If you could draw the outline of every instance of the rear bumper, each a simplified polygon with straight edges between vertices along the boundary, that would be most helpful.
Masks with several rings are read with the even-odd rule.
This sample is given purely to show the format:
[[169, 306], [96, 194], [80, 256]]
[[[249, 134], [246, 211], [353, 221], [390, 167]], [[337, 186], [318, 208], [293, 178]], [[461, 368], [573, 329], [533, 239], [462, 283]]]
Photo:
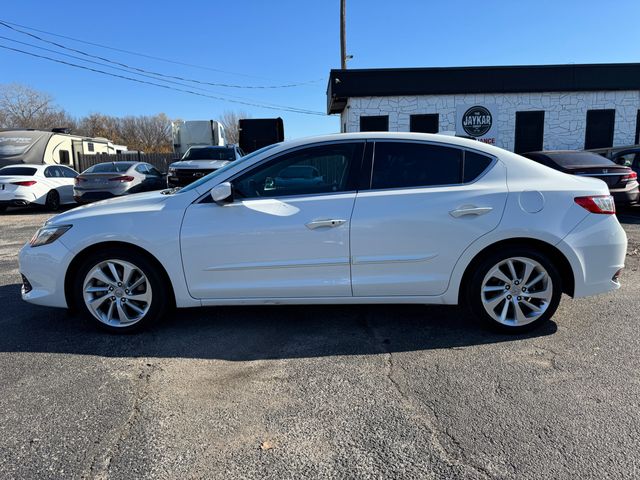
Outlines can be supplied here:
[[36, 195], [30, 192], [20, 191], [24, 189], [18, 189], [17, 191], [9, 192], [0, 192], [0, 206], [25, 206], [31, 204], [36, 200]]
[[78, 203], [82, 204], [112, 198], [116, 197], [113, 193], [104, 191], [82, 191], [74, 190], [74, 200]]
[[620, 283], [614, 278], [619, 270], [623, 268], [627, 250], [627, 235], [615, 215], [590, 214], [574, 228], [557, 246], [570, 262], [574, 275], [575, 288], [573, 297], [578, 298], [608, 292], [620, 288]]
[[615, 203], [618, 205], [630, 205], [637, 204], [640, 200], [640, 192], [639, 187], [637, 183], [636, 183], [628, 188], [623, 190], [611, 190], [611, 194], [614, 198]]
[[0, 206], [5, 207], [11, 206], [15, 206], [17, 207], [30, 205], [32, 202], [31, 200], [23, 199], [14, 199], [12, 200], [0, 200]]

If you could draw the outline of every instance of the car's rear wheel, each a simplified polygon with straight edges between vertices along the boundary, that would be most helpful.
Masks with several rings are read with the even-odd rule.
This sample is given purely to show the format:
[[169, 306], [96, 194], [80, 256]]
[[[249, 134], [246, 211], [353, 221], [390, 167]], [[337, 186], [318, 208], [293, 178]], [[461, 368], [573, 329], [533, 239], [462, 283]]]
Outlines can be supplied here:
[[551, 261], [544, 255], [532, 248], [510, 248], [491, 254], [481, 261], [472, 276], [467, 293], [469, 303], [475, 315], [487, 325], [497, 330], [516, 333], [530, 330], [537, 327], [550, 319], [558, 307], [562, 292], [561, 276]]
[[158, 320], [167, 309], [167, 287], [157, 267], [147, 258], [122, 248], [112, 248], [94, 254], [85, 259], [77, 271], [74, 282], [73, 289], [75, 307], [102, 329], [116, 333], [128, 333], [139, 330]]
[[46, 197], [45, 204], [46, 209], [50, 211], [55, 211], [59, 210], [60, 206], [60, 196], [56, 190], [52, 190], [48, 192]]
[[0, 213], [4, 213], [7, 209], [7, 205], [0, 205]]

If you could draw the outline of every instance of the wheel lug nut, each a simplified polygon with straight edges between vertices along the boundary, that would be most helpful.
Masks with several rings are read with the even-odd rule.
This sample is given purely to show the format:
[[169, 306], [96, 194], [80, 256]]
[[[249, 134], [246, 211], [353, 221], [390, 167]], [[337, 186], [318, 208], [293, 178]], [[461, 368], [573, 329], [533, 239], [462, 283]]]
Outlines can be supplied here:
[[119, 288], [120, 287], [122, 286], [122, 282], [118, 282], [117, 284]]
[[510, 300], [512, 299], [512, 296], [511, 295], [507, 295], [507, 299]]
[[516, 284], [514, 285], [519, 285], [520, 282], [516, 280], [514, 283]]
[[518, 301], [522, 300], [522, 298], [523, 297], [519, 296], [517, 298]]
[[117, 297], [113, 296], [112, 295], [111, 300], [116, 300], [116, 298]]
[[129, 294], [129, 290], [125, 290], [125, 293], [128, 294]]
[[510, 289], [510, 285], [506, 285], [505, 287], [508, 291]]

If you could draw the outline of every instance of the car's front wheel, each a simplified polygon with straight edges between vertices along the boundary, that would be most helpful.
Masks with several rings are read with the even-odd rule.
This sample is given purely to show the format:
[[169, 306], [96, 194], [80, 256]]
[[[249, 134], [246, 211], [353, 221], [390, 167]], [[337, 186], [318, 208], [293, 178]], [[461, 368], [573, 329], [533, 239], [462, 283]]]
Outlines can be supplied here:
[[487, 325], [497, 330], [516, 333], [531, 330], [550, 319], [558, 307], [562, 292], [561, 277], [557, 269], [545, 255], [532, 248], [518, 247], [503, 250], [489, 255], [479, 263], [472, 276], [467, 291], [468, 301], [475, 315]]
[[73, 290], [75, 307], [101, 328], [114, 333], [128, 333], [141, 329], [159, 319], [168, 307], [168, 296], [167, 287], [157, 267], [147, 258], [123, 248], [111, 248], [88, 256], [78, 269], [74, 281]]

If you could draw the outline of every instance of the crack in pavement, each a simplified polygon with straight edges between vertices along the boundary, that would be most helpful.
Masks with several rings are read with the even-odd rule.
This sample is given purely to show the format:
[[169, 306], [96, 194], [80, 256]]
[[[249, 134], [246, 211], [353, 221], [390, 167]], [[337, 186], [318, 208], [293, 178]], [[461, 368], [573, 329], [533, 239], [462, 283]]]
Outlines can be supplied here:
[[[480, 477], [486, 479], [492, 479], [491, 473], [483, 467], [471, 464], [449, 453], [440, 440], [438, 434], [441, 433], [451, 439], [458, 449], [463, 452], [464, 448], [451, 434], [445, 431], [441, 431], [438, 425], [438, 418], [434, 408], [423, 402], [416, 406], [416, 401], [413, 397], [406, 393], [404, 389], [394, 376], [394, 372], [395, 366], [392, 353], [385, 347], [385, 340], [383, 340], [369, 321], [369, 313], [363, 315], [363, 324], [366, 331], [380, 347], [380, 352], [385, 354], [386, 376], [389, 382], [397, 393], [407, 408], [413, 412], [413, 416], [422, 422], [428, 429], [431, 433], [430, 440], [430, 444], [437, 455], [445, 464], [451, 467], [459, 467]], [[431, 415], [427, 414], [420, 406], [426, 406]]]
[[133, 402], [131, 406], [129, 415], [123, 424], [115, 430], [115, 434], [111, 438], [108, 445], [94, 456], [89, 466], [88, 472], [81, 478], [91, 478], [99, 480], [103, 480], [108, 478], [112, 460], [119, 454], [122, 444], [126, 441], [139, 418], [142, 403], [147, 396], [151, 375], [161, 367], [144, 360], [135, 381], [136, 385], [134, 391]]

